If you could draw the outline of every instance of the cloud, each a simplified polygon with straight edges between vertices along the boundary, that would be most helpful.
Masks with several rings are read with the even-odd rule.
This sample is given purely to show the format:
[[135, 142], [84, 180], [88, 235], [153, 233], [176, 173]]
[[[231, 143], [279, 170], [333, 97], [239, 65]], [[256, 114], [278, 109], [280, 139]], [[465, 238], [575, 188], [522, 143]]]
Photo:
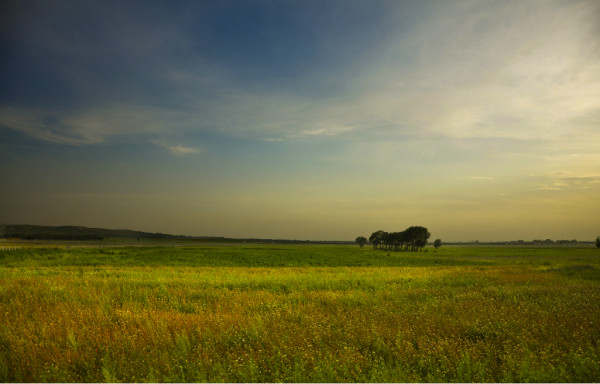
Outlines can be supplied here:
[[538, 191], [564, 191], [569, 190], [573, 191], [580, 190], [591, 190], [600, 189], [600, 175], [576, 176], [568, 175], [561, 172], [555, 174], [551, 174], [542, 177], [538, 177]]
[[[533, 3], [507, 2], [498, 3], [465, 1], [457, 4], [436, 3], [420, 13], [420, 22], [409, 28], [394, 29], [388, 25], [380, 26], [390, 34], [376, 46], [365, 50], [369, 55], [356, 55], [352, 66], [354, 72], [340, 80], [346, 87], [333, 88], [329, 94], [308, 97], [294, 89], [267, 87], [252, 92], [242, 87], [221, 96], [221, 101], [207, 117], [218, 132], [247, 137], [280, 137], [292, 139], [346, 135], [354, 130], [354, 139], [369, 140], [380, 135], [394, 141], [399, 134], [432, 138], [441, 137], [462, 139], [483, 138], [531, 141], [559, 141], [571, 143], [587, 143], [598, 138], [598, 131], [594, 129], [600, 109], [600, 77], [598, 67], [600, 60], [600, 47], [595, 36], [598, 23], [592, 15], [598, 14], [599, 7], [592, 2], [565, 2]], [[323, 82], [333, 72], [315, 73], [313, 82]]]
[[[410, 35], [393, 39], [380, 53], [381, 60], [372, 62], [364, 73], [364, 84], [372, 84], [372, 90], [363, 93], [361, 102], [369, 106], [365, 109], [397, 125], [425, 134], [441, 134], [453, 137], [499, 137], [525, 139], [535, 137], [558, 139], [564, 137], [566, 126], [577, 132], [580, 128], [576, 120], [598, 113], [600, 109], [600, 78], [598, 69], [600, 45], [594, 36], [598, 25], [599, 6], [591, 2], [556, 3], [480, 2], [465, 2], [457, 3], [437, 3]], [[403, 65], [400, 59], [408, 63]]]
[[[600, 107], [599, 43], [594, 34], [599, 28], [595, 17], [600, 9], [597, 2], [547, 2], [543, 3], [462, 1], [457, 3], [432, 3], [420, 7], [389, 3], [385, 12], [353, 30], [358, 40], [348, 40], [346, 30], [321, 25], [319, 39], [293, 40], [298, 43], [323, 44], [323, 49], [280, 45], [259, 48], [282, 57], [297, 47], [316, 55], [295, 66], [297, 81], [282, 81], [286, 68], [278, 68], [276, 81], [254, 77], [247, 64], [256, 58], [223, 54], [210, 23], [196, 31], [188, 13], [180, 11], [181, 23], [168, 12], [156, 17], [149, 8], [138, 14], [126, 6], [85, 8], [63, 1], [61, 7], [42, 6], [44, 11], [17, 30], [23, 44], [36, 49], [45, 65], [76, 100], [64, 100], [58, 109], [25, 104], [0, 110], [0, 124], [48, 142], [76, 145], [98, 144], [120, 136], [174, 137], [199, 132], [270, 141], [341, 136], [364, 139], [379, 136], [393, 140], [400, 134], [424, 137], [536, 139], [590, 142], [598, 138], [597, 124]], [[78, 35], [65, 25], [55, 23], [63, 12], [68, 19], [89, 18], [91, 26]], [[47, 92], [49, 98], [55, 98], [55, 92]], [[114, 22], [127, 17], [129, 22]], [[345, 60], [335, 63], [336, 56]]]
[[74, 125], [70, 122], [57, 117], [53, 114], [40, 114], [24, 108], [17, 109], [13, 108], [2, 108], [0, 111], [0, 125], [26, 134], [37, 139], [53, 143], [72, 145], [76, 146], [83, 145], [96, 144], [104, 141], [103, 135], [99, 136], [90, 131], [80, 130], [81, 127]]
[[158, 140], [152, 142], [157, 145], [167, 149], [173, 154], [177, 156], [185, 156], [189, 155], [203, 152], [203, 150], [197, 147], [192, 147], [175, 144], [171, 144]]
[[149, 135], [168, 135], [169, 131], [168, 127], [177, 124], [184, 126], [191, 124], [195, 116], [187, 115], [173, 109], [137, 106], [107, 106], [69, 111], [21, 107], [17, 108], [10, 107], [0, 108], [0, 125], [26, 134], [37, 139], [49, 142], [77, 146], [101, 144], [120, 136]]
[[187, 147], [180, 145], [177, 145], [173, 146], [167, 146], [168, 149], [174, 154], [179, 156], [183, 156], [186, 155], [200, 152], [201, 151], [197, 148], [191, 147]]
[[316, 128], [305, 130], [291, 136], [296, 137], [300, 137], [321, 136], [335, 136], [351, 131], [355, 129], [355, 127], [351, 126], [327, 125]]

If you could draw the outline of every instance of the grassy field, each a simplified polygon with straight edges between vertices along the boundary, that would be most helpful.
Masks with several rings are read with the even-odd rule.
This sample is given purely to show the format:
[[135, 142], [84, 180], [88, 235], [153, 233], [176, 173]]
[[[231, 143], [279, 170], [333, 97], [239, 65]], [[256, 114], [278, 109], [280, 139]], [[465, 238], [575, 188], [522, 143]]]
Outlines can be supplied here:
[[254, 382], [328, 382], [475, 381], [600, 382], [600, 250], [569, 248], [526, 248], [446, 247], [421, 253], [391, 253], [347, 246], [247, 246], [223, 247], [22, 248], [0, 252], [0, 382], [119, 382], [167, 381]]

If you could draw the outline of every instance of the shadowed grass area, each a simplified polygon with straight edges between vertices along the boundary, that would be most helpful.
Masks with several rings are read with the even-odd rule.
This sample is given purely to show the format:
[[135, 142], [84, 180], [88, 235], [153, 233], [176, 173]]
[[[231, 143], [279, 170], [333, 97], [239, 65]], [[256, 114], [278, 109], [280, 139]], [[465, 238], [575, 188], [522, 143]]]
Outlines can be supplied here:
[[[420, 254], [390, 253], [347, 247], [314, 246], [264, 247], [145, 248], [24, 250], [3, 253], [0, 270], [0, 381], [11, 382], [147, 382], [164, 381], [189, 382], [399, 382], [403, 381], [484, 382], [596, 382], [600, 376], [600, 297], [598, 254], [589, 250], [447, 248]], [[283, 260], [293, 266], [277, 267]], [[376, 262], [393, 265], [372, 266]]]

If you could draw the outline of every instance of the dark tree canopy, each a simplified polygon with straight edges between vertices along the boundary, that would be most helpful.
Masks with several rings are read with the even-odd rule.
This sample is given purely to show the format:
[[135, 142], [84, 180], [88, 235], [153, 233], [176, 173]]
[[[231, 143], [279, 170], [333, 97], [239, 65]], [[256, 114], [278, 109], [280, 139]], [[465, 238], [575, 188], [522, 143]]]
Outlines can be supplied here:
[[596, 247], [600, 248], [600, 237], [599, 235], [596, 239]]
[[412, 226], [401, 232], [393, 232], [389, 233], [382, 230], [377, 231], [372, 233], [369, 240], [373, 245], [373, 249], [383, 249], [397, 251], [401, 250], [406, 251], [411, 251], [416, 252], [421, 250], [426, 245], [428, 240], [431, 235], [425, 227], [419, 226]]
[[440, 247], [441, 247], [442, 243], [441, 239], [436, 239], [433, 244], [436, 249]]

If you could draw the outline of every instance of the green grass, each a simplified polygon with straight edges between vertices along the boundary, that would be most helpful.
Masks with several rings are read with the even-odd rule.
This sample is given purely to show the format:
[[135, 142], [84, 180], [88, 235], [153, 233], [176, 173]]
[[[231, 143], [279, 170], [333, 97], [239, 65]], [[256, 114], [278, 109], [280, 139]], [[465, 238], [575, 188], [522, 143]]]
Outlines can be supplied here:
[[0, 252], [0, 382], [166, 382], [403, 382], [439, 381], [446, 382], [596, 382], [600, 380], [600, 252], [596, 249], [447, 247], [417, 254], [376, 251], [352, 246], [299, 246], [168, 247], [81, 249], [28, 249]]
[[128, 266], [219, 267], [353, 267], [454, 266], [477, 266], [514, 265], [553, 266], [600, 265], [598, 261], [600, 252], [591, 248], [542, 248], [444, 247], [437, 250], [426, 248], [426, 252], [413, 253], [407, 252], [393, 252], [346, 246], [299, 245], [291, 246], [250, 245], [244, 246], [188, 247], [125, 247], [103, 248], [22, 248], [12, 251], [0, 251], [0, 266], [12, 267], [25, 266], [32, 267], [73, 266]]

